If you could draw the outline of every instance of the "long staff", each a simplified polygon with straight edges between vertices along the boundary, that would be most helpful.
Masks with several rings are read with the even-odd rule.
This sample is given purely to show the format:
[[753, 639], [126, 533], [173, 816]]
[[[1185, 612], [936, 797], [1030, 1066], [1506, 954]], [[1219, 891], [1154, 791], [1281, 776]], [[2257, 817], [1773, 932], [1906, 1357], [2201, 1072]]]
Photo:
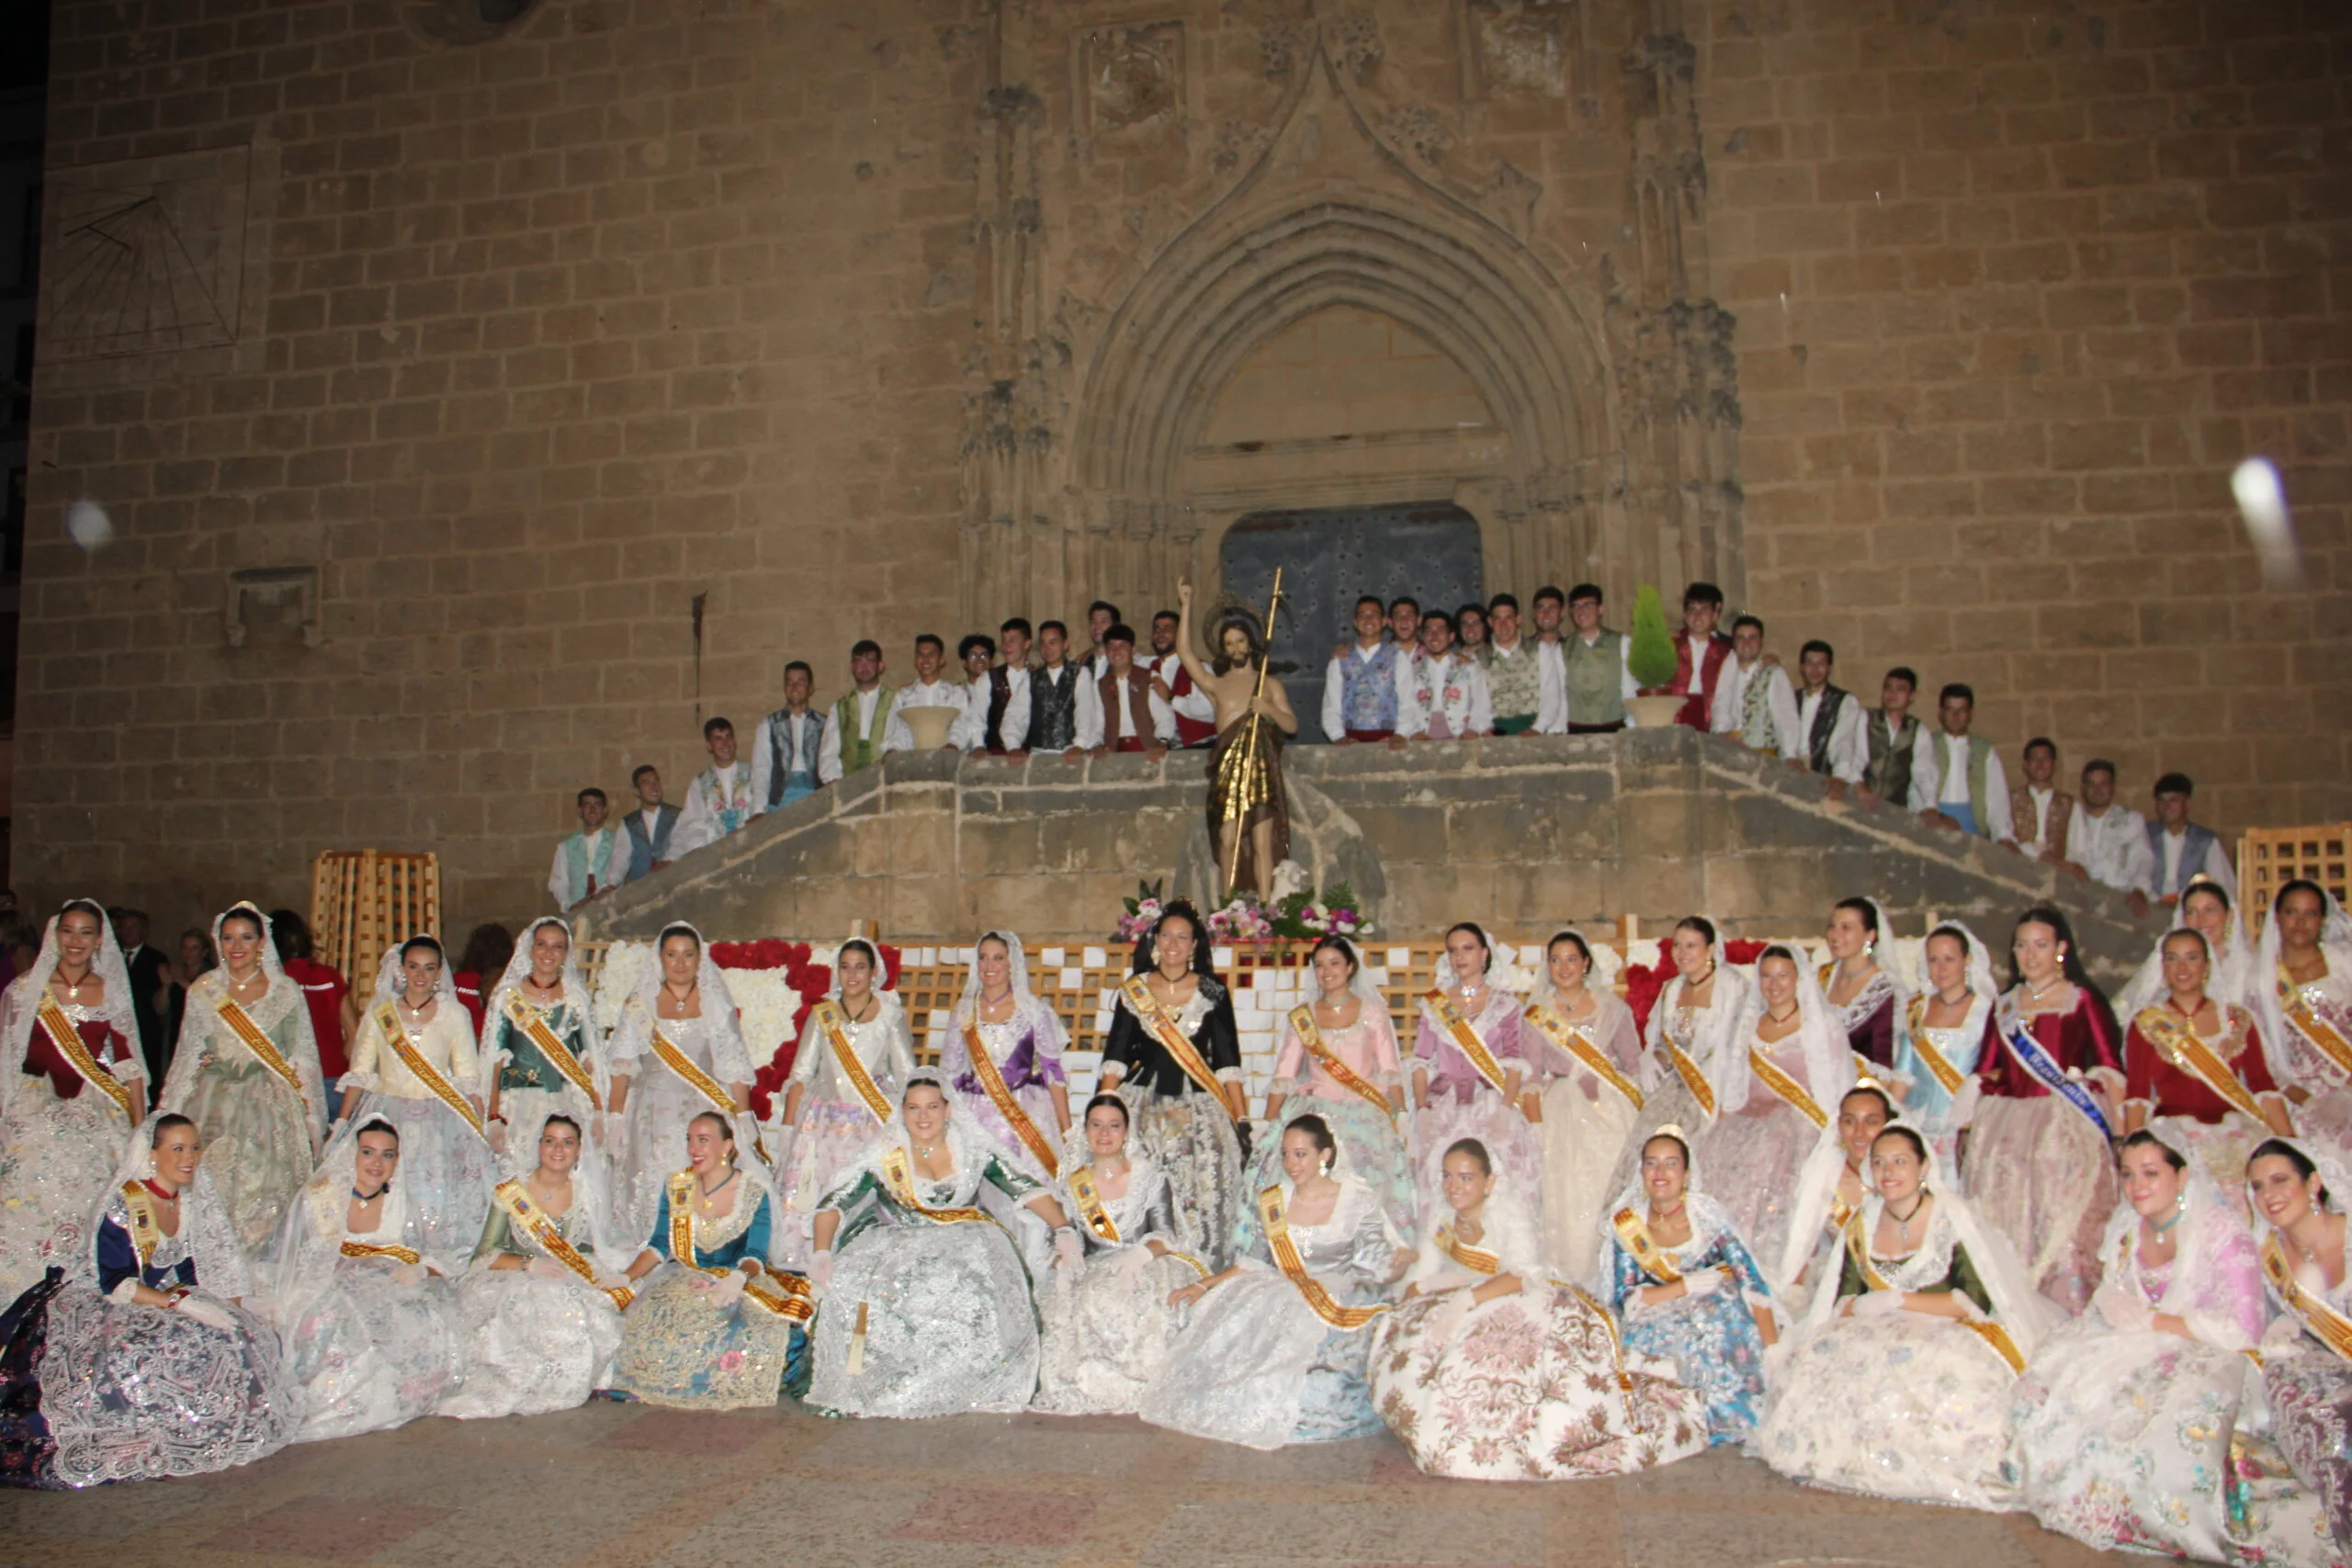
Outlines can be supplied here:
[[[1252, 755], [1261, 717], [1260, 706], [1271, 663], [1271, 646], [1276, 614], [1283, 595], [1282, 587], [1283, 569], [1277, 566], [1264, 627], [1264, 646], [1261, 652], [1259, 671], [1249, 715], [1250, 729], [1242, 739], [1245, 756]], [[1235, 886], [1246, 823], [1237, 819], [1227, 869], [1227, 891], [1229, 898], [1237, 890]]]

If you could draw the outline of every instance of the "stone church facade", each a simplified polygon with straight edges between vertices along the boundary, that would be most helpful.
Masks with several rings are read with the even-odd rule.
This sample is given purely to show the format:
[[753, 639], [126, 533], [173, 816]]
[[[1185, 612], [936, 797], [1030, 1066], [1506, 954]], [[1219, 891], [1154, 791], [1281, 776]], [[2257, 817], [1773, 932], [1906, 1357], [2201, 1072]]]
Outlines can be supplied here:
[[[858, 6], [761, 0], [59, 0], [16, 785], [19, 886], [137, 897], [174, 920], [240, 896], [297, 900], [322, 848], [436, 848], [457, 919], [529, 912], [573, 791], [656, 761], [680, 796], [710, 713], [751, 728], [798, 656], [838, 693], [854, 637], [879, 637], [903, 680], [909, 641], [1119, 602], [1139, 621], [1186, 575], [1216, 587], [1237, 523], [1364, 508], [1447, 507], [1472, 520], [1487, 590], [1600, 581], [1623, 620], [1637, 583], [1713, 578], [1788, 659], [1813, 635], [1838, 645], [1841, 682], [1870, 696], [1890, 663], [1977, 687], [1980, 734], [2115, 758], [2135, 805], [2160, 767], [2196, 774], [2200, 817], [2225, 828], [2346, 817], [2352, 373], [2352, 11], [2281, 0], [866, 0]], [[2257, 452], [2278, 461], [2305, 546], [2302, 585], [2267, 591], [2228, 500], [2231, 465]], [[109, 510], [116, 538], [85, 552], [60, 522], [82, 496]]]

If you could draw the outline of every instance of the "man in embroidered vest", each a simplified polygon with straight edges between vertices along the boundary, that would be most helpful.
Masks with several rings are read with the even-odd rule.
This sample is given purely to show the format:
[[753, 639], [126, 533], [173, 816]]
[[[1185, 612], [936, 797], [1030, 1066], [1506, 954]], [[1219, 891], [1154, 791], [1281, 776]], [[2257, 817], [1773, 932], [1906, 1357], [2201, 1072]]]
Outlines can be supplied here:
[[2080, 797], [2070, 816], [2067, 832], [2068, 858], [2061, 867], [2073, 874], [2125, 891], [2135, 916], [2145, 917], [2155, 896], [2155, 867], [2146, 820], [2136, 811], [2115, 803], [2118, 773], [2112, 761], [2096, 757], [2086, 763], [2080, 776]]
[[628, 841], [629, 860], [624, 880], [633, 881], [666, 866], [672, 859], [671, 841], [680, 813], [677, 807], [664, 803], [662, 781], [658, 770], [650, 764], [638, 767], [631, 776], [639, 807], [622, 819]]
[[2030, 857], [2058, 864], [2067, 862], [2067, 838], [2075, 802], [2071, 795], [2053, 787], [2059, 756], [2054, 742], [2045, 736], [2029, 739], [2021, 755], [2022, 782], [2011, 789], [2011, 816], [2019, 849]]
[[812, 707], [813, 670], [804, 661], [794, 660], [784, 667], [786, 706], [768, 715], [757, 731], [750, 762], [753, 816], [762, 815], [814, 793], [820, 783], [819, 765], [825, 716]]
[[[1603, 592], [1596, 583], [1577, 583], [1566, 596], [1566, 614], [1573, 630], [1557, 643], [1566, 733], [1617, 733], [1630, 723], [1626, 701], [1639, 691], [1629, 669], [1630, 639], [1622, 632], [1603, 626]], [[1544, 596], [1556, 590], [1540, 592], [1537, 602], [1539, 636], [1544, 627]]]
[[1108, 667], [1106, 638], [1111, 627], [1124, 623], [1124, 617], [1115, 605], [1098, 600], [1090, 604], [1088, 614], [1090, 649], [1085, 658], [1078, 661], [1089, 680], [1099, 679]]
[[885, 752], [913, 750], [912, 734], [896, 706], [896, 691], [880, 683], [885, 663], [881, 647], [871, 639], [862, 639], [853, 646], [850, 662], [854, 690], [842, 695], [828, 712], [821, 735], [818, 767], [820, 783], [831, 784], [850, 773], [873, 766]]
[[1535, 647], [1522, 637], [1521, 608], [1516, 597], [1507, 592], [1495, 595], [1485, 608], [1489, 637], [1476, 652], [1486, 675], [1493, 708], [1494, 731], [1498, 735], [1516, 735], [1548, 728], [1541, 722], [1546, 718], [1563, 719], [1565, 716], [1545, 713], [1546, 682], [1542, 660]]
[[1408, 654], [1385, 637], [1385, 620], [1380, 600], [1368, 595], [1359, 598], [1353, 614], [1355, 641], [1339, 647], [1326, 671], [1320, 715], [1324, 736], [1333, 744], [1371, 743], [1386, 740], [1401, 745], [1396, 731]]
[[1869, 712], [1864, 732], [1869, 754], [1860, 797], [1868, 803], [1888, 800], [1906, 808], [1909, 801], [1915, 749], [1922, 727], [1908, 712], [1917, 688], [1917, 676], [1910, 668], [1899, 666], [1887, 671], [1882, 682], [1882, 708]]
[[1037, 642], [1043, 663], [1030, 682], [1029, 722], [1023, 750], [1077, 755], [1078, 692], [1083, 677], [1080, 668], [1067, 661], [1068, 630], [1059, 621], [1048, 620], [1038, 626]]
[[1420, 648], [1408, 664], [1398, 716], [1398, 733], [1409, 740], [1438, 740], [1489, 734], [1493, 726], [1490, 697], [1481, 667], [1453, 647], [1454, 626], [1451, 616], [1442, 610], [1430, 612], [1419, 619]]
[[962, 712], [950, 732], [950, 745], [967, 753], [983, 750], [990, 691], [990, 673], [996, 652], [995, 640], [976, 632], [960, 639], [956, 657], [966, 677], [963, 684], [954, 690]]
[[1391, 638], [1402, 655], [1410, 656], [1419, 646], [1419, 626], [1421, 609], [1417, 599], [1401, 595], [1391, 601], [1388, 611], [1388, 623]]
[[1164, 758], [1174, 735], [1174, 714], [1154, 690], [1153, 677], [1134, 660], [1134, 631], [1123, 625], [1114, 625], [1104, 633], [1103, 647], [1108, 661], [1100, 677], [1080, 682], [1078, 745], [1095, 755], [1121, 752], [1147, 753], [1156, 761]]
[[1910, 807], [1930, 823], [2015, 844], [2008, 783], [1995, 746], [1972, 735], [1973, 688], [1955, 682], [1942, 688], [1939, 701], [1939, 729], [1915, 752]]
[[607, 892], [626, 879], [626, 861], [619, 852], [618, 834], [605, 824], [609, 804], [604, 791], [593, 786], [579, 791], [575, 803], [581, 828], [558, 844], [547, 886], [560, 910], [569, 910]]
[[1001, 662], [989, 671], [987, 707], [982, 728], [982, 748], [990, 754], [1014, 758], [1025, 757], [1031, 720], [1033, 671], [1027, 663], [1032, 634], [1029, 621], [1022, 617], [1011, 617], [1000, 626]]
[[2225, 848], [2216, 832], [2188, 820], [2194, 784], [2187, 774], [2176, 772], [2164, 774], [2154, 784], [2155, 817], [2146, 828], [2157, 896], [2166, 907], [2175, 906], [2191, 880], [2201, 874], [2220, 885], [2235, 908], [2238, 889], [2234, 870]]
[[1730, 641], [1735, 654], [1713, 673], [1710, 729], [1714, 733], [1736, 737], [1750, 750], [1780, 757], [1803, 756], [1805, 749], [1792, 687], [1777, 660], [1763, 653], [1764, 624], [1756, 616], [1744, 615], [1735, 621]]
[[705, 740], [714, 763], [693, 781], [671, 840], [677, 855], [682, 857], [740, 829], [755, 815], [752, 764], [738, 760], [736, 735], [729, 720], [716, 716], [704, 725]]
[[1687, 585], [1683, 601], [1684, 626], [1674, 635], [1678, 671], [1667, 689], [1669, 694], [1686, 695], [1686, 701], [1675, 722], [1704, 731], [1711, 727], [1712, 698], [1717, 675], [1733, 652], [1732, 640], [1716, 629], [1724, 601], [1719, 586], [1702, 581]]
[[1155, 615], [1151, 623], [1151, 655], [1139, 662], [1152, 677], [1154, 694], [1169, 705], [1173, 715], [1176, 744], [1185, 749], [1206, 747], [1216, 739], [1215, 705], [1208, 694], [1197, 688], [1176, 652], [1180, 618], [1176, 612], [1164, 609]]
[[1848, 693], [1831, 683], [1835, 651], [1826, 640], [1808, 640], [1801, 650], [1799, 670], [1803, 686], [1797, 696], [1797, 730], [1804, 750], [1788, 760], [1828, 779], [1830, 798], [1843, 798], [1847, 787], [1860, 784], [1868, 764], [1868, 750], [1860, 705]]

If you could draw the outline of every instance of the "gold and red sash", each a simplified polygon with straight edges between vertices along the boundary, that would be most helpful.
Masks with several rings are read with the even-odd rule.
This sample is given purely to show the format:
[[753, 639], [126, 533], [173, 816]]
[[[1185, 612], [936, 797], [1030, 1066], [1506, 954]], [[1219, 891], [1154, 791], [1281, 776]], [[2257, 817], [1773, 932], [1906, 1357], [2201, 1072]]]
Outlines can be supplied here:
[[978, 1208], [932, 1208], [923, 1204], [917, 1196], [909, 1156], [902, 1145], [888, 1149], [881, 1157], [881, 1172], [886, 1187], [898, 1205], [934, 1223], [944, 1224], [978, 1223], [996, 1223], [991, 1215]]
[[1037, 1160], [1049, 1179], [1059, 1176], [1058, 1159], [1053, 1145], [1015, 1098], [986, 1046], [976, 1017], [964, 1027], [964, 1040], [975, 1072], [989, 1100], [1004, 1122]]
[[129, 1219], [129, 1234], [142, 1274], [151, 1265], [152, 1258], [162, 1238], [162, 1232], [153, 1195], [141, 1180], [125, 1181], [119, 1190], [125, 1201]]
[[[727, 1120], [731, 1129], [735, 1117], [741, 1113], [725, 1089], [663, 1034], [657, 1022], [652, 1029], [650, 1039], [650, 1047], [659, 1059], [675, 1075], [703, 1096], [715, 1111]], [[755, 1125], [753, 1133], [753, 1147], [763, 1162], [769, 1159], [764, 1143]]]
[[1307, 1054], [1337, 1084], [1377, 1109], [1384, 1117], [1393, 1118], [1396, 1112], [1385, 1095], [1357, 1073], [1323, 1042], [1310, 1006], [1302, 1005], [1293, 1009], [1287, 1018]]
[[1928, 998], [1923, 994], [1911, 998], [1906, 1011], [1907, 1030], [1914, 1050], [1948, 1095], [1958, 1095], [1966, 1080], [1964, 1075], [1951, 1065], [1928, 1037], [1923, 1021], [1928, 1003]]
[[1106, 1244], [1120, 1245], [1122, 1237], [1104, 1203], [1090, 1166], [1075, 1168], [1067, 1178], [1067, 1184], [1082, 1220], [1091, 1233]]
[[1223, 1085], [1168, 1010], [1150, 991], [1146, 976], [1133, 976], [1121, 987], [1121, 994], [1139, 1021], [1188, 1077], [1235, 1120], [1238, 1121]]
[[1644, 1107], [1645, 1099], [1638, 1087], [1616, 1067], [1583, 1031], [1577, 1030], [1548, 1007], [1539, 1003], [1527, 1008], [1525, 1016], [1546, 1038], [1618, 1091], [1637, 1111]]
[[[2006, 1327], [1989, 1319], [1961, 1318], [1949, 1320], [1980, 1337], [2009, 1365], [2014, 1374], [2023, 1374], [2028, 1360]], [[1863, 1230], [1863, 1212], [1858, 1208], [1845, 1226], [1845, 1242], [1849, 1255], [1854, 1259], [1864, 1280], [1873, 1290], [1887, 1291], [1894, 1288], [1873, 1262]]]
[[2336, 1311], [2327, 1301], [2307, 1291], [2296, 1278], [2276, 1234], [2266, 1238], [2259, 1251], [2263, 1273], [2283, 1302], [2308, 1331], [2342, 1359], [2352, 1361], [2352, 1319]]
[[1777, 1095], [1803, 1113], [1818, 1128], [1826, 1128], [1830, 1119], [1804, 1086], [1771, 1061], [1769, 1053], [1751, 1044], [1747, 1049], [1751, 1071]]
[[68, 1059], [85, 1080], [106, 1094], [121, 1112], [134, 1124], [141, 1121], [140, 1111], [134, 1108], [129, 1089], [96, 1060], [52, 992], [43, 987], [36, 1021], [49, 1034], [57, 1050]]
[[627, 1287], [604, 1288], [595, 1284], [595, 1268], [561, 1235], [556, 1221], [539, 1206], [518, 1179], [499, 1182], [492, 1196], [516, 1230], [540, 1247], [550, 1258], [611, 1299], [616, 1309], [626, 1311], [635, 1294]]
[[[2258, 1122], [2266, 1121], [2258, 1102], [2228, 1063], [2195, 1032], [2192, 1023], [2160, 1005], [2143, 1009], [2132, 1023], [2169, 1065], [2190, 1072], [2233, 1108]], [[2225, 1023], [2229, 1018], [2226, 1009], [2221, 1009]]]
[[600, 1112], [605, 1108], [586, 1066], [571, 1052], [548, 1022], [544, 1013], [526, 1000], [519, 990], [509, 991], [503, 1011], [507, 1021], [525, 1034], [546, 1059], [588, 1099], [592, 1108]]
[[1480, 1077], [1499, 1093], [1504, 1089], [1506, 1079], [1504, 1069], [1467, 1019], [1442, 988], [1432, 987], [1419, 998]]
[[811, 1019], [825, 1033], [838, 1066], [878, 1125], [887, 1124], [892, 1112], [889, 1102], [859, 1056], [847, 1033], [848, 1019], [839, 1004], [829, 998], [817, 1003], [812, 1010]]
[[1641, 1269], [1662, 1283], [1671, 1284], [1684, 1278], [1651, 1235], [1643, 1216], [1633, 1207], [1617, 1210], [1611, 1220], [1612, 1227], [1620, 1242]]
[[1259, 1195], [1258, 1209], [1274, 1261], [1316, 1314], [1331, 1326], [1347, 1331], [1360, 1329], [1391, 1309], [1387, 1305], [1343, 1306], [1335, 1301], [1324, 1285], [1310, 1274], [1287, 1227], [1285, 1201], [1279, 1184], [1267, 1186]]
[[1460, 1267], [1480, 1275], [1494, 1276], [1499, 1272], [1501, 1260], [1498, 1254], [1477, 1247], [1461, 1240], [1451, 1222], [1440, 1226], [1432, 1238], [1438, 1249]]
[[304, 1097], [303, 1086], [296, 1069], [278, 1050], [266, 1034], [233, 998], [223, 995], [217, 1006], [217, 1014], [241, 1043], [266, 1067], [283, 1080], [300, 1099]]
[[[667, 1183], [670, 1216], [669, 1243], [672, 1260], [684, 1268], [714, 1279], [741, 1270], [699, 1265], [693, 1233], [695, 1179], [691, 1169], [672, 1174]], [[769, 1311], [804, 1324], [812, 1319], [815, 1310], [813, 1292], [804, 1278], [764, 1271], [746, 1276], [743, 1296]], [[616, 1300], [631, 1292], [615, 1292]]]
[[413, 1265], [422, 1261], [422, 1255], [416, 1250], [403, 1246], [366, 1244], [345, 1239], [340, 1246], [340, 1256], [350, 1258], [390, 1258], [404, 1264]]
[[2278, 990], [2284, 1015], [2291, 1026], [2339, 1072], [2352, 1078], [2352, 1042], [2316, 1010], [2305, 997], [2301, 987], [2288, 977], [2282, 964], [2278, 976]]
[[1664, 1038], [1670, 1064], [1690, 1092], [1705, 1116], [1712, 1119], [1717, 1114], [1716, 1101], [1712, 1087], [1695, 1061], [1678, 1044], [1669, 1038]]
[[376, 1010], [375, 1020], [390, 1049], [422, 1084], [487, 1142], [487, 1133], [481, 1116], [469, 1101], [451, 1085], [446, 1077], [417, 1049], [400, 1024], [393, 1004], [388, 1000]]

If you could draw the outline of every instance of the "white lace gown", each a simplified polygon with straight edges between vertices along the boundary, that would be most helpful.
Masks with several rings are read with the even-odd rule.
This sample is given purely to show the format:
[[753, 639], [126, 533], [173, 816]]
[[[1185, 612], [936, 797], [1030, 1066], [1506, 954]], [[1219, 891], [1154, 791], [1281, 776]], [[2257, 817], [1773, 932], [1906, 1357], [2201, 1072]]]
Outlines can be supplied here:
[[222, 1021], [218, 1010], [227, 996], [225, 969], [202, 974], [188, 988], [180, 1034], [159, 1109], [187, 1115], [198, 1124], [204, 1143], [204, 1168], [218, 1187], [242, 1246], [256, 1254], [270, 1241], [317, 1156], [317, 1132], [327, 1113], [309, 1010], [298, 986], [281, 975], [272, 975], [266, 994], [243, 1010], [297, 1076], [300, 1090], [267, 1066]]
[[[780, 1221], [775, 1252], [780, 1267], [807, 1269], [813, 1247], [812, 1223], [833, 1182], [882, 1131], [884, 1121], [876, 1118], [843, 1068], [827, 1033], [813, 1014], [807, 1023], [785, 1088], [803, 1090], [797, 1123], [783, 1132], [782, 1163], [777, 1179]], [[846, 1023], [843, 1032], [854, 1052], [889, 1107], [894, 1110], [915, 1066], [909, 1021], [896, 1000], [885, 1000], [867, 1021]], [[1004, 1158], [1026, 1171], [1032, 1162], [1020, 1161], [1008, 1150]], [[1049, 1112], [1040, 1125], [1049, 1130], [1054, 1126]], [[786, 1096], [775, 1096], [779, 1115]]]
[[[400, 1133], [399, 1184], [408, 1214], [418, 1228], [423, 1250], [442, 1258], [467, 1257], [481, 1235], [498, 1175], [496, 1158], [482, 1134], [408, 1067], [387, 1043], [377, 1008], [370, 1008], [361, 1020], [347, 1070], [338, 1082], [338, 1107], [345, 1090], [362, 1090], [350, 1122], [356, 1127], [376, 1118], [391, 1123]], [[408, 1044], [461, 1096], [479, 1096], [481, 1076], [469, 1016], [455, 998], [444, 997], [424, 1024], [413, 1026], [395, 1011]]]
[[[641, 998], [633, 997], [627, 1004], [611, 1043], [612, 1073], [631, 1079], [624, 1112], [627, 1132], [616, 1155], [612, 1199], [614, 1235], [639, 1238], [650, 1233], [670, 1175], [689, 1166], [685, 1140], [692, 1118], [716, 1109], [704, 1094], [666, 1065], [651, 1049], [652, 1014]], [[701, 1018], [660, 1021], [662, 1036], [726, 1091], [730, 1084], [751, 1084], [754, 1076], [730, 1006], [722, 1015], [707, 1004]], [[733, 1116], [738, 1154], [748, 1173], [752, 1170], [755, 1125], [748, 1111]]]
[[1057, 1194], [1077, 1225], [1086, 1253], [1081, 1269], [1057, 1269], [1038, 1292], [1043, 1325], [1039, 1384], [1033, 1408], [1055, 1414], [1131, 1414], [1166, 1360], [1178, 1327], [1178, 1312], [1167, 1304], [1171, 1292], [1203, 1277], [1199, 1266], [1177, 1255], [1155, 1258], [1146, 1243], [1155, 1238], [1173, 1249], [1177, 1244], [1171, 1199], [1166, 1177], [1157, 1167], [1139, 1161], [1131, 1164], [1126, 1193], [1102, 1203], [1120, 1239], [1112, 1243], [1090, 1231], [1065, 1179]]
[[[1645, 1114], [1648, 1095], [1641, 1106], [1551, 1040], [1531, 1019], [1522, 1024], [1521, 1043], [1544, 1080], [1539, 1139], [1543, 1158], [1542, 1201], [1547, 1254], [1566, 1280], [1589, 1287], [1599, 1283], [1605, 1261], [1600, 1220], [1616, 1190], [1609, 1184], [1628, 1138], [1660, 1124]], [[1567, 1029], [1638, 1088], [1642, 1052], [1630, 1010], [1615, 997], [1595, 992], [1591, 1016], [1568, 1022]]]
[[[560, 1280], [523, 1269], [492, 1269], [490, 1263], [503, 1254], [539, 1259], [550, 1256], [536, 1237], [518, 1232], [503, 1208], [493, 1206], [470, 1267], [455, 1287], [463, 1348], [463, 1379], [456, 1392], [441, 1401], [436, 1413], [462, 1419], [542, 1414], [576, 1407], [606, 1383], [622, 1336], [620, 1310], [611, 1296], [569, 1272]], [[586, 1204], [577, 1201], [555, 1221], [559, 1235], [594, 1266], [619, 1269], [633, 1258], [601, 1257]]]
[[[446, 1275], [391, 1257], [337, 1257], [323, 1280], [299, 1301], [283, 1304], [279, 1318], [290, 1374], [300, 1390], [304, 1417], [293, 1440], [313, 1441], [387, 1429], [430, 1414], [459, 1386], [464, 1363], [462, 1321], [455, 1287]], [[354, 1234], [338, 1224], [348, 1200], [340, 1192], [311, 1193], [327, 1210], [334, 1245], [399, 1245], [420, 1251], [421, 1227], [405, 1213], [396, 1180], [374, 1231]]]
[[[1759, 1260], [1779, 1259], [1787, 1245], [1801, 1169], [1822, 1131], [1805, 1113], [1770, 1089], [1759, 1077], [1750, 1076], [1750, 1090], [1743, 1106], [1718, 1105], [1723, 1112], [1697, 1138], [1691, 1153], [1696, 1167], [1710, 1173], [1710, 1190], [1725, 1207], [1738, 1234], [1748, 1241]], [[1817, 1104], [1823, 1092], [1808, 1083], [1807, 1066], [1796, 1035], [1764, 1049], [1781, 1070], [1808, 1088]], [[1748, 1043], [1739, 1041], [1732, 1048], [1745, 1052]]]
[[[70, 1266], [89, 1253], [89, 1220], [131, 1137], [139, 1116], [125, 1116], [112, 1097], [76, 1076], [67, 1078], [62, 1094], [53, 1077], [20, 1052], [17, 1062], [0, 1063], [0, 1309], [40, 1280], [50, 1265]], [[61, 1001], [60, 1006], [104, 1072], [145, 1088], [137, 1043], [108, 1026], [107, 1009]], [[0, 1040], [13, 1049], [37, 1027], [29, 1013], [40, 1007], [48, 977], [37, 970], [11, 984], [0, 1010]]]

